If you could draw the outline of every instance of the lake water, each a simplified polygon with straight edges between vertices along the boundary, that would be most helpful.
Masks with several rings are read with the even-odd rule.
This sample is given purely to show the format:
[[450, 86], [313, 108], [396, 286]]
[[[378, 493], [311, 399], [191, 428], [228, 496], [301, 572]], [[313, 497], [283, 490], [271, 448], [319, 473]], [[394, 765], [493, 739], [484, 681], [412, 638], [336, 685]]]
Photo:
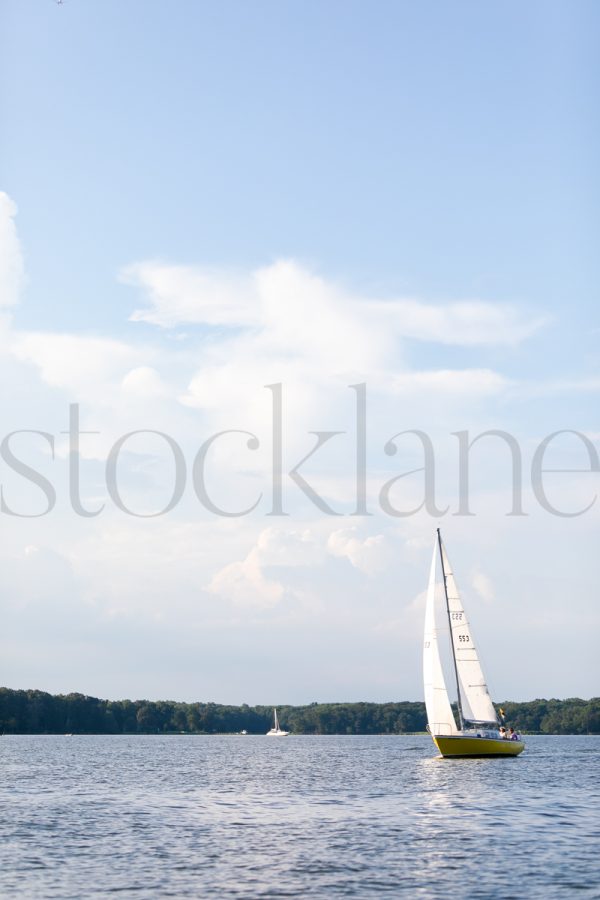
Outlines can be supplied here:
[[441, 760], [427, 736], [335, 737], [292, 736], [284, 739], [246, 736], [5, 736], [0, 739], [0, 876], [2, 897], [81, 898], [117, 893], [126, 898], [197, 897], [244, 898], [409, 896], [413, 897], [599, 897], [600, 737], [531, 737], [524, 754], [517, 759]]

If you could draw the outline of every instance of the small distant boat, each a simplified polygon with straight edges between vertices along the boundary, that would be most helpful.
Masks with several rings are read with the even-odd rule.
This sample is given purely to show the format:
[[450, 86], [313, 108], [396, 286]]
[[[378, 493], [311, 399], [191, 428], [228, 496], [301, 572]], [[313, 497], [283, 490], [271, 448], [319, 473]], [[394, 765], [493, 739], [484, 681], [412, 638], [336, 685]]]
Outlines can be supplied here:
[[[525, 744], [519, 739], [509, 739], [503, 725], [501, 725], [489, 694], [471, 631], [441, 537], [440, 528], [438, 530], [432, 559], [426, 605], [423, 661], [424, 689], [429, 731], [435, 744], [443, 757], [473, 757], [516, 756], [524, 750]], [[437, 570], [438, 556], [440, 564], [444, 606], [446, 611], [452, 661], [456, 681], [458, 726], [452, 710], [440, 655], [438, 637], [440, 630], [436, 622], [436, 604]]]
[[280, 737], [287, 736], [291, 733], [281, 729], [279, 723], [278, 716], [276, 707], [274, 709], [274, 727], [267, 732], [267, 736], [276, 736]]
[[239, 732], [240, 735], [247, 735], [248, 733], [246, 729], [244, 729]]

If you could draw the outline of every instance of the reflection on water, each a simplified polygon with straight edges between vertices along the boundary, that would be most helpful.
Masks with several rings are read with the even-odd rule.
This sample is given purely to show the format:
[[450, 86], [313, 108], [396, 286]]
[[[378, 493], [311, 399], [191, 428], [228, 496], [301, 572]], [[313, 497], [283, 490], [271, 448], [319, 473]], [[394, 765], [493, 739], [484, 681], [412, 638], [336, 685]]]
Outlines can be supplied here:
[[441, 760], [428, 737], [292, 737], [280, 742], [258, 737], [4, 737], [0, 740], [3, 774], [1, 787], [0, 870], [3, 897], [78, 898], [118, 891], [127, 897], [375, 897], [381, 894], [423, 897], [530, 897], [599, 896], [595, 846], [599, 833], [600, 737], [530, 738], [524, 755], [508, 759]]

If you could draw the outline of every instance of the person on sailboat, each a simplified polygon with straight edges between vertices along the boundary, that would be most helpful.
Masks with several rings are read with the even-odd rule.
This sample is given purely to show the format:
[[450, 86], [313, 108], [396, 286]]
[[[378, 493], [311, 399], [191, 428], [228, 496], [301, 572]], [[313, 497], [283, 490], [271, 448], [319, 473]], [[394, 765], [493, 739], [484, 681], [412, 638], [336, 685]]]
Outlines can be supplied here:
[[506, 730], [504, 726], [501, 726], [499, 730], [499, 734], [501, 739], [507, 739], [507, 734]]
[[521, 740], [520, 739], [518, 733], [511, 727], [510, 726], [509, 739], [515, 741]]

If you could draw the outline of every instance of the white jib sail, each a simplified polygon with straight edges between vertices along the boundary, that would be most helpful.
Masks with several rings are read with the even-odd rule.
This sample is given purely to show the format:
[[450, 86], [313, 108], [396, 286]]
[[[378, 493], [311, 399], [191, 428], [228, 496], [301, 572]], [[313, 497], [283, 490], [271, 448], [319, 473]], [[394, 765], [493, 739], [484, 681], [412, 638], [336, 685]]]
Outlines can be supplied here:
[[423, 670], [425, 699], [429, 729], [432, 734], [445, 735], [453, 734], [457, 732], [456, 724], [449, 699], [439, 653], [438, 632], [436, 625], [435, 599], [436, 593], [436, 563], [438, 550], [436, 541], [433, 554], [426, 603], [423, 660]]
[[445, 548], [442, 544], [442, 556], [445, 573], [452, 641], [460, 685], [463, 717], [466, 721], [497, 722], [497, 716], [489, 694], [473, 638], [446, 552]]

